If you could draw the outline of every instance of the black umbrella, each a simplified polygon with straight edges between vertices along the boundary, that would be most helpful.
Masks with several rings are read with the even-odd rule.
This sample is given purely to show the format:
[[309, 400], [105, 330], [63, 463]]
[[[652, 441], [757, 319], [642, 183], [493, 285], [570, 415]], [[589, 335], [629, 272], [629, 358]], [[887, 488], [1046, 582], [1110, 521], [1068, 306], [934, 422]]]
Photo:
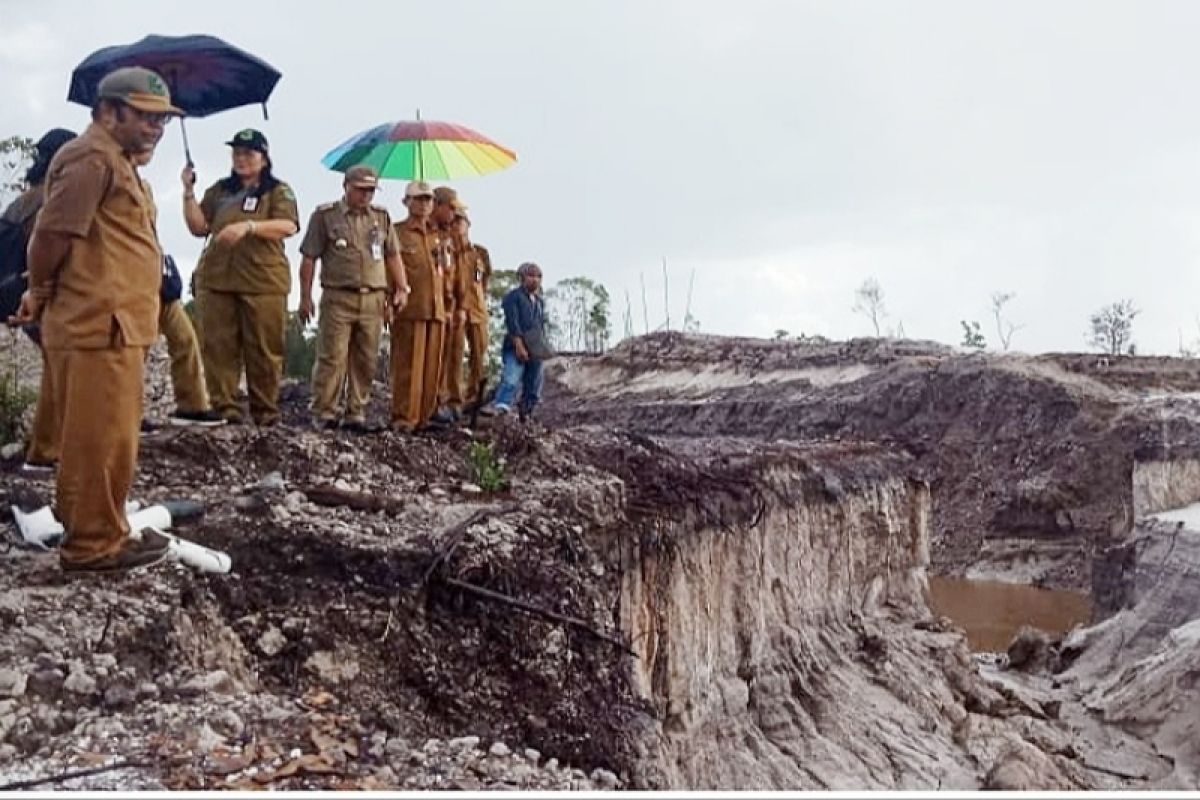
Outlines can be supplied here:
[[[264, 61], [216, 37], [200, 35], [174, 37], [151, 35], [135, 43], [104, 48], [93, 53], [77, 66], [72, 74], [68, 100], [91, 107], [96, 102], [99, 82], [108, 72], [121, 67], [137, 66], [154, 70], [166, 80], [171, 92], [172, 103], [193, 117], [203, 117], [222, 111], [246, 105], [261, 103], [266, 118], [266, 101], [281, 76], [280, 72]], [[184, 143], [189, 165], [191, 161], [186, 132], [183, 127]]]

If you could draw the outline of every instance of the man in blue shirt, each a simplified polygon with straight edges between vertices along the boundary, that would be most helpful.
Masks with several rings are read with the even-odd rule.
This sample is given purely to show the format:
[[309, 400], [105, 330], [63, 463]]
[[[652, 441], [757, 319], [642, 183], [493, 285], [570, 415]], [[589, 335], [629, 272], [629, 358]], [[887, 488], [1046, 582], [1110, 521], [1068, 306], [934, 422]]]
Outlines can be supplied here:
[[523, 419], [531, 414], [540, 397], [543, 379], [543, 360], [551, 354], [545, 337], [545, 306], [540, 290], [542, 272], [536, 264], [526, 261], [517, 270], [520, 285], [508, 292], [502, 302], [506, 333], [502, 347], [502, 369], [501, 380], [492, 406], [483, 410], [484, 414], [505, 414], [512, 410], [520, 390], [519, 411]]

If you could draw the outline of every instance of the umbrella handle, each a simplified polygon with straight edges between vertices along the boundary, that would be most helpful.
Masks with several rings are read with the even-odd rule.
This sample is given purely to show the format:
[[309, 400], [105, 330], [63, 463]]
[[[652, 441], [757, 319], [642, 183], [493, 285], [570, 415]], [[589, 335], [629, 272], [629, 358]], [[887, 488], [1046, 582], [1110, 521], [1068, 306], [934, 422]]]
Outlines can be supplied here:
[[186, 128], [185, 120], [181, 116], [180, 120], [180, 124], [185, 150], [186, 166], [190, 168], [194, 168], [194, 163], [190, 154], [190, 150]]

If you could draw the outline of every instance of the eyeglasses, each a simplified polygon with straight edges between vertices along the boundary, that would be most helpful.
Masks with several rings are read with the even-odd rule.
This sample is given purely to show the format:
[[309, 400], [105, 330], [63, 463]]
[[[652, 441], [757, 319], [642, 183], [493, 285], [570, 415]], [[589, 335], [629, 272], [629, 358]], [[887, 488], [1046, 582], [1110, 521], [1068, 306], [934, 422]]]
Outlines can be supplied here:
[[132, 111], [144, 122], [154, 125], [160, 125], [165, 126], [171, 122], [173, 115], [167, 113], [147, 112], [127, 104], [125, 106]]
[[377, 187], [351, 187], [353, 190], [364, 193], [373, 194], [377, 191]]

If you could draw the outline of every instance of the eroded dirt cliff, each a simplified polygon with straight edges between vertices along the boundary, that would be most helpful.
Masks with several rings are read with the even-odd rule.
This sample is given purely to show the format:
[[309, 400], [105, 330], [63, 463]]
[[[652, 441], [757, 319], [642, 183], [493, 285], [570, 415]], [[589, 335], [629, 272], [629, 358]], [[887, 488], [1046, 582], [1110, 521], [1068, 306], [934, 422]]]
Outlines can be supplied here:
[[[601, 358], [566, 358], [556, 365], [545, 416], [531, 426], [504, 419], [477, 432], [359, 437], [307, 429], [304, 387], [285, 388], [285, 425], [273, 429], [163, 430], [145, 438], [135, 495], [145, 501], [186, 498], [204, 501], [209, 512], [179, 533], [232, 554], [234, 575], [199, 575], [177, 566], [119, 579], [66, 579], [53, 556], [11, 546], [0, 559], [0, 784], [130, 760], [134, 765], [55, 785], [108, 787], [585, 788], [1103, 788], [1194, 785], [1196, 774], [1176, 765], [1184, 737], [1173, 711], [1135, 731], [1118, 705], [1135, 678], [1081, 677], [1100, 646], [1049, 644], [1044, 669], [1021, 673], [972, 658], [962, 633], [927, 611], [926, 571], [1012, 574], [1072, 587], [1096, 585], [1121, 608], [1138, 603], [1137, 554], [1129, 555], [1135, 505], [1190, 500], [1173, 467], [1137, 467], [1196, 458], [1192, 416], [1179, 406], [1200, 376], [1177, 365], [1097, 364], [1083, 357], [984, 358], [915, 342], [778, 343], [666, 335], [636, 340]], [[509, 488], [489, 494], [477, 485], [466, 455], [473, 440], [490, 443], [504, 462]], [[9, 502], [27, 507], [49, 500], [52, 483], [22, 478], [10, 460], [1, 479]], [[167, 402], [159, 369], [151, 382], [152, 415]], [[1134, 755], [1117, 769], [1101, 756], [1107, 743]]]

